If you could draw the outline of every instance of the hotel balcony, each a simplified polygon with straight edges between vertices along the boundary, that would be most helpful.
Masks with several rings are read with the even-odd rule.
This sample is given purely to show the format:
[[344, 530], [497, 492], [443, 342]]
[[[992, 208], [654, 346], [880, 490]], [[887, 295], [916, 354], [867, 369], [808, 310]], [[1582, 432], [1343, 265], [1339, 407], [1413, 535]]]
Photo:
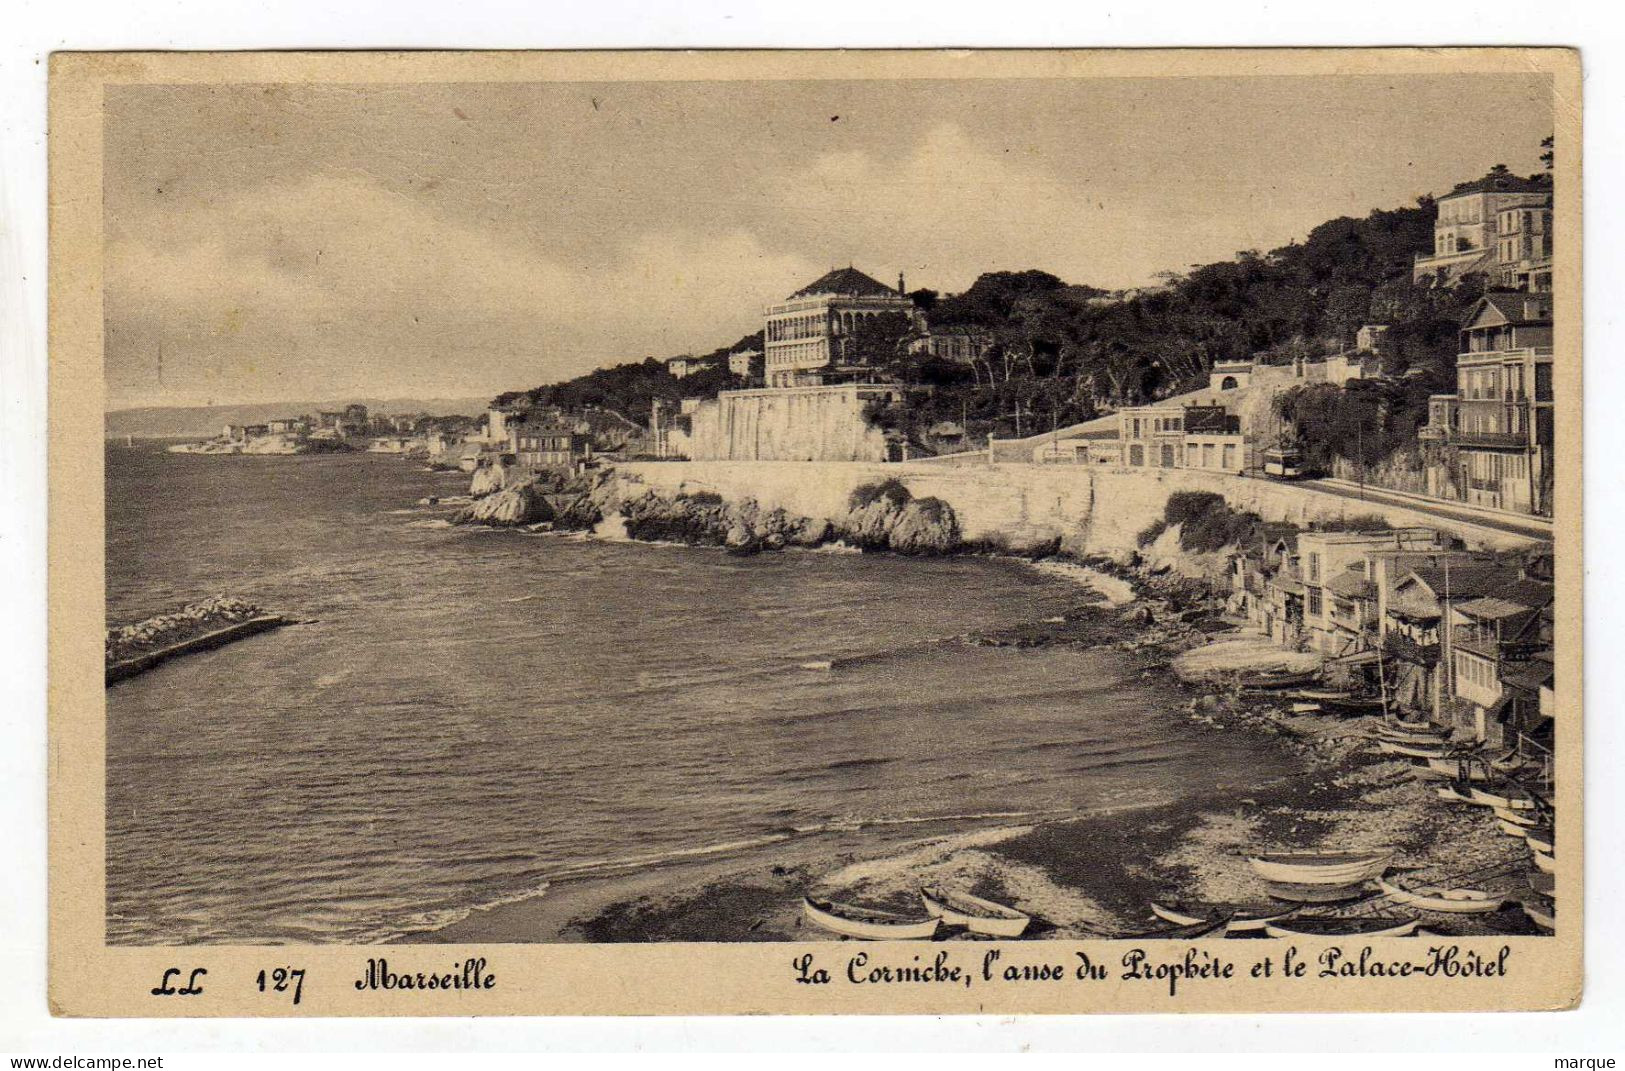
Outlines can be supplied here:
[[1520, 449], [1529, 447], [1530, 443], [1527, 434], [1521, 433], [1486, 432], [1472, 432], [1458, 429], [1454, 432], [1453, 441], [1457, 446], [1467, 448], [1500, 449]]
[[1553, 358], [1553, 347], [1548, 346], [1528, 347], [1530, 346], [1489, 349], [1485, 348], [1475, 349], [1471, 348], [1457, 353], [1458, 367], [1462, 362], [1475, 363], [1495, 363], [1549, 359]]

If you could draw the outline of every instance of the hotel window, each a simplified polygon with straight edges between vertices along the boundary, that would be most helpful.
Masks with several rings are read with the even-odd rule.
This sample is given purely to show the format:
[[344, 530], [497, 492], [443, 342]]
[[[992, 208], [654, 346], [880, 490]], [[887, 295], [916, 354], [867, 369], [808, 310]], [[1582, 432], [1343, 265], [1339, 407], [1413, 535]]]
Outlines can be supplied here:
[[1319, 588], [1308, 590], [1308, 614], [1314, 617], [1318, 617], [1322, 615], [1322, 594]]
[[1308, 556], [1308, 578], [1314, 582], [1318, 582], [1320, 578], [1320, 554], [1317, 552], [1310, 552]]

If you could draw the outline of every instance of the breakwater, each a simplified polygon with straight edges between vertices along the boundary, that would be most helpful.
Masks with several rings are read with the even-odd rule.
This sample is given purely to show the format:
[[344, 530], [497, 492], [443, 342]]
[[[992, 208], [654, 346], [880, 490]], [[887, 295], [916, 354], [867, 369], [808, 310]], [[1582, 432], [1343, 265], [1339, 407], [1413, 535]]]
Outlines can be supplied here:
[[613, 476], [670, 495], [712, 493], [727, 501], [753, 500], [763, 507], [833, 522], [845, 512], [851, 491], [862, 485], [894, 478], [918, 498], [934, 497], [953, 509], [963, 541], [1024, 552], [1056, 547], [1071, 554], [1122, 558], [1138, 550], [1137, 536], [1151, 520], [1162, 516], [1169, 496], [1182, 490], [1220, 493], [1233, 509], [1255, 513], [1264, 520], [1309, 526], [1376, 514], [1395, 527], [1423, 526], [1449, 532], [1480, 548], [1513, 549], [1535, 545], [1536, 539], [1408, 508], [1345, 498], [1286, 483], [1195, 471], [1113, 472], [1073, 466], [754, 462], [710, 462], [631, 462], [618, 464]]
[[110, 684], [145, 672], [168, 660], [188, 654], [217, 648], [290, 623], [284, 616], [269, 613], [252, 603], [240, 599], [217, 597], [133, 624], [109, 630], [106, 641], [106, 683]]

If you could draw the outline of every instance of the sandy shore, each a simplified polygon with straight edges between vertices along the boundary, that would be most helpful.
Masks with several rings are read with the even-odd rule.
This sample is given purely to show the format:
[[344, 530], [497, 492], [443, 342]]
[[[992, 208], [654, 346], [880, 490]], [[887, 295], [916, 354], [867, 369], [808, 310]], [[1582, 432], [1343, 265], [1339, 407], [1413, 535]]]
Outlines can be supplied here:
[[[1204, 731], [1248, 734], [1260, 748], [1284, 748], [1300, 760], [1303, 773], [1191, 800], [1055, 820], [998, 821], [975, 828], [846, 831], [793, 840], [736, 857], [715, 857], [634, 873], [556, 882], [541, 896], [476, 912], [454, 925], [402, 939], [411, 942], [527, 942], [772, 941], [834, 938], [803, 920], [799, 905], [806, 894], [917, 911], [917, 890], [924, 885], [945, 885], [1016, 906], [1034, 917], [1033, 937], [1127, 936], [1159, 928], [1147, 906], [1152, 899], [1210, 906], [1214, 912], [1267, 900], [1266, 887], [1245, 861], [1246, 852], [1387, 849], [1406, 880], [1469, 884], [1514, 899], [1528, 896], [1529, 852], [1523, 843], [1501, 833], [1488, 809], [1445, 803], [1408, 760], [1379, 755], [1367, 735], [1370, 720], [1290, 714], [1280, 702], [1215, 693], [1188, 684], [1192, 697], [1190, 720]], [[1293, 658], [1253, 637], [1229, 632], [1189, 652], [1181, 669], [1232, 670], [1248, 665], [1246, 651], [1274, 668], [1301, 668]], [[1440, 933], [1535, 932], [1514, 902], [1498, 913], [1475, 916], [1421, 915], [1425, 925]], [[1375, 898], [1339, 908], [1314, 908], [1315, 913], [1406, 913]], [[1075, 622], [1060, 621], [1055, 635], [1075, 640]]]

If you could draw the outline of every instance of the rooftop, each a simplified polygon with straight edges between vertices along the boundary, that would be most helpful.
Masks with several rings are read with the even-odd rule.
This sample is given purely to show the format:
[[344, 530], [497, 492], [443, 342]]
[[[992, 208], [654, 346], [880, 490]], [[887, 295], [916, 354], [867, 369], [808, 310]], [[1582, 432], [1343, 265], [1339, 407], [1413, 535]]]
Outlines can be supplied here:
[[1456, 604], [1455, 609], [1462, 614], [1480, 620], [1500, 620], [1528, 613], [1531, 608], [1505, 599], [1486, 596]]
[[1496, 564], [1464, 564], [1466, 565], [1420, 567], [1412, 569], [1410, 575], [1423, 583], [1437, 596], [1449, 594], [1451, 598], [1474, 598], [1505, 590], [1508, 585], [1517, 581], [1517, 571], [1507, 566]]
[[786, 300], [808, 296], [828, 294], [847, 296], [900, 296], [898, 291], [849, 266], [844, 269], [835, 269], [791, 294]]
[[1534, 193], [1549, 192], [1551, 188], [1550, 181], [1526, 178], [1509, 173], [1499, 174], [1492, 172], [1476, 180], [1457, 184], [1449, 193], [1441, 196], [1440, 200], [1465, 195], [1483, 193]]
[[1470, 310], [1464, 322], [1467, 327], [1473, 326], [1488, 313], [1492, 312], [1499, 315], [1505, 323], [1514, 324], [1548, 323], [1552, 317], [1552, 295], [1548, 293], [1535, 293], [1519, 291], [1492, 291], [1486, 293]]

